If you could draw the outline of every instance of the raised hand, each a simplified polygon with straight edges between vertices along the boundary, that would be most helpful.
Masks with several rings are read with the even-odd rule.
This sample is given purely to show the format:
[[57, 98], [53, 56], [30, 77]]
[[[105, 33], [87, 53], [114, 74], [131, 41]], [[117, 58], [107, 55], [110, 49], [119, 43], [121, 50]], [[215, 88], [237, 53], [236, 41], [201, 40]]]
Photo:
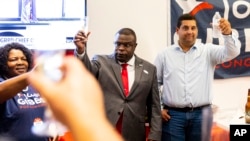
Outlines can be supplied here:
[[85, 32], [81, 30], [79, 31], [78, 31], [74, 38], [74, 43], [76, 46], [76, 50], [78, 54], [81, 54], [85, 52], [86, 42], [87, 44], [88, 37], [90, 34], [90, 32], [85, 33]]

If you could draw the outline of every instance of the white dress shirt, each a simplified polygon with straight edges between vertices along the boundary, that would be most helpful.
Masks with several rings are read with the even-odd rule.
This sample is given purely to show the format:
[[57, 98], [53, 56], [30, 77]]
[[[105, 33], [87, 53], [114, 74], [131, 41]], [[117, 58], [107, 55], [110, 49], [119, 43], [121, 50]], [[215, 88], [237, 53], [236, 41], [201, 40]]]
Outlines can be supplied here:
[[[129, 91], [130, 91], [134, 82], [135, 74], [135, 59], [134, 54], [133, 57], [126, 63], [128, 64], [127, 69], [128, 73], [129, 87]], [[121, 66], [121, 70], [122, 72], [122, 68]], [[118, 62], [121, 64], [123, 63]]]
[[170, 107], [176, 107], [180, 108], [187, 107], [197, 107], [213, 103], [212, 102], [212, 82], [213, 82], [215, 66], [218, 64], [228, 61], [234, 58], [240, 54], [240, 43], [238, 39], [233, 35], [226, 35], [228, 36], [223, 36], [225, 41], [224, 46], [222, 46], [211, 44], [195, 43], [193, 47], [185, 53], [179, 45], [175, 44], [168, 47], [159, 53], [155, 61], [155, 64], [157, 68], [157, 72], [158, 82], [159, 86], [162, 86], [162, 103]]

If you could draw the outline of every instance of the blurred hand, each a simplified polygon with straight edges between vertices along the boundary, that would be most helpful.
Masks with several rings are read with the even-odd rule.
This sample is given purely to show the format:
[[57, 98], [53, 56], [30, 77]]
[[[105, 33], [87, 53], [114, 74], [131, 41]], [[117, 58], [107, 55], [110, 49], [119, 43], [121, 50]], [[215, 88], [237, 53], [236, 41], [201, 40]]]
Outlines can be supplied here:
[[88, 38], [88, 37], [90, 34], [90, 32], [85, 33], [81, 30], [79, 31], [78, 31], [74, 38], [74, 43], [76, 46], [76, 50], [78, 54], [80, 54], [84, 53], [86, 45]]
[[167, 109], [163, 109], [161, 112], [163, 121], [169, 121], [171, 117], [170, 116], [168, 113], [168, 110]]
[[80, 60], [72, 56], [66, 56], [63, 60], [60, 69], [63, 75], [62, 78], [57, 81], [51, 79], [45, 75], [43, 70], [40, 65], [34, 70], [30, 74], [28, 78], [30, 83], [45, 99], [57, 120], [66, 125], [73, 136], [74, 140], [85, 140], [90, 141], [99, 140], [103, 140], [103, 138], [110, 141], [122, 141], [122, 138], [115, 130], [106, 117], [105, 112], [104, 106], [103, 95], [99, 84], [92, 74], [86, 69]]
[[[32, 86], [37, 89], [39, 93], [43, 96], [53, 112], [54, 116], [63, 123], [68, 126], [71, 121], [75, 118], [76, 122], [79, 117], [82, 121], [86, 122], [99, 120], [105, 117], [103, 100], [103, 96], [99, 85], [96, 80], [88, 70], [82, 64], [78, 59], [71, 56], [68, 56], [63, 59], [63, 62], [61, 68], [63, 75], [62, 79], [58, 81], [54, 81], [47, 77], [39, 67], [30, 73], [29, 80]], [[78, 112], [71, 112], [76, 111]]]

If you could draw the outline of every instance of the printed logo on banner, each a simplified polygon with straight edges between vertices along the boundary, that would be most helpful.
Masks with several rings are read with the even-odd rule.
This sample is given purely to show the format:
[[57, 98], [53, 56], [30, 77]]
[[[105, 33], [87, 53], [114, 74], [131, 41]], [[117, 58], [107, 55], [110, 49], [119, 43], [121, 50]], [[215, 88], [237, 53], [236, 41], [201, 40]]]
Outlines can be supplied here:
[[21, 34], [16, 32], [6, 31], [4, 32], [0, 32], [0, 46], [2, 46], [8, 43], [15, 42], [17, 42], [22, 44], [26, 46], [27, 47], [32, 47], [33, 45], [33, 43], [34, 39], [30, 37], [25, 37]]
[[73, 43], [74, 37], [66, 37], [66, 43]]
[[74, 49], [75, 47], [73, 43], [73, 41], [74, 37], [65, 35], [69, 33], [61, 34], [57, 34], [56, 30], [54, 31], [49, 34], [47, 34], [51, 27], [47, 24], [43, 24], [21, 25], [16, 24], [18, 25], [11, 24], [13, 25], [5, 24], [1, 24], [0, 27], [0, 47], [8, 43], [15, 42], [21, 43], [22, 44], [31, 49], [58, 49], [56, 48], [65, 49]]
[[250, 76], [250, 16], [250, 0], [234, 1], [236, 0], [199, 0], [201, 1], [195, 0], [171, 0], [171, 16], [170, 14], [171, 20], [171, 44], [177, 42], [178, 38], [175, 33], [177, 18], [172, 18], [178, 16], [184, 13], [190, 13], [196, 16], [199, 30], [197, 42], [198, 41], [205, 43], [211, 43], [223, 45], [224, 44], [223, 37], [218, 39], [212, 37], [212, 28], [210, 24], [212, 22], [212, 18], [217, 10], [221, 15], [221, 16], [230, 21], [233, 31], [238, 35], [241, 43], [241, 53], [239, 56], [232, 60], [216, 66], [215, 75], [215, 79], [229, 78], [245, 76]]

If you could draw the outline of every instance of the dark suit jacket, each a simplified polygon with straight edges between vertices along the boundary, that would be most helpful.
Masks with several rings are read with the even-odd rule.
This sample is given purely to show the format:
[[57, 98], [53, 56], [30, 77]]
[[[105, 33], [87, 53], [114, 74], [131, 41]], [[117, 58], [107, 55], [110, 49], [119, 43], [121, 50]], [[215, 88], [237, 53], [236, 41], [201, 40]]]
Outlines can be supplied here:
[[114, 54], [108, 55], [97, 55], [90, 61], [87, 54], [85, 54], [82, 61], [85, 65], [95, 76], [99, 82], [101, 86], [104, 93], [104, 99], [107, 117], [114, 127], [119, 119], [121, 113], [123, 112], [122, 134], [123, 138], [127, 141], [145, 141], [145, 117], [149, 118], [151, 127], [148, 139], [161, 140], [161, 133], [162, 121], [161, 114], [159, 93], [157, 81], [156, 71], [156, 67], [150, 63], [136, 56], [135, 57], [135, 79], [132, 87], [127, 98], [124, 95], [123, 86], [121, 76], [121, 67], [115, 58]]

